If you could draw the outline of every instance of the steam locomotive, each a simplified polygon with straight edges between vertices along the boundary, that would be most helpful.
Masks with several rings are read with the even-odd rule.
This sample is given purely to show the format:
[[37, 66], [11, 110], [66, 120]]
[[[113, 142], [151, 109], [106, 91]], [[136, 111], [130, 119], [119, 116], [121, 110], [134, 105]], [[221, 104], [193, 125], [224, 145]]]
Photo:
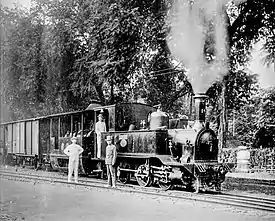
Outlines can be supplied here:
[[162, 189], [167, 190], [176, 185], [184, 186], [197, 192], [201, 189], [210, 188], [220, 191], [226, 174], [230, 169], [227, 164], [218, 163], [218, 140], [216, 135], [205, 122], [205, 96], [200, 94], [194, 97], [195, 101], [196, 119], [193, 127], [189, 128], [185, 119], [170, 120], [167, 114], [156, 108], [148, 105], [136, 103], [123, 103], [105, 106], [95, 103], [90, 105], [86, 110], [59, 114], [19, 121], [0, 124], [0, 139], [1, 143], [0, 154], [5, 155], [6, 163], [38, 165], [49, 163], [54, 170], [67, 170], [68, 157], [62, 152], [70, 142], [70, 137], [75, 136], [84, 149], [80, 161], [80, 171], [85, 174], [97, 174], [102, 177], [105, 170], [104, 157], [96, 159], [96, 138], [94, 127], [98, 114], [104, 113], [107, 132], [101, 133], [101, 156], [105, 156], [105, 137], [111, 134], [118, 149], [117, 168], [117, 176], [122, 183], [126, 183], [133, 177], [137, 180], [138, 184], [145, 187], [154, 183], [159, 185]]
[[118, 177], [122, 183], [127, 183], [133, 175], [140, 186], [149, 186], [156, 182], [162, 189], [166, 190], [170, 189], [174, 185], [181, 185], [194, 190], [197, 193], [200, 189], [213, 188], [217, 191], [221, 191], [221, 183], [225, 180], [225, 175], [230, 169], [229, 165], [218, 163], [218, 140], [214, 131], [210, 129], [207, 123], [204, 127], [205, 117], [205, 102], [206, 96], [202, 95], [194, 96], [195, 102], [196, 117], [194, 127], [189, 129], [187, 124], [181, 127], [173, 126], [169, 125], [169, 119], [167, 115], [159, 109], [153, 113], [148, 113], [147, 120], [149, 129], [125, 131], [110, 131], [103, 134], [102, 139], [107, 135], [113, 135], [115, 143], [118, 149]]

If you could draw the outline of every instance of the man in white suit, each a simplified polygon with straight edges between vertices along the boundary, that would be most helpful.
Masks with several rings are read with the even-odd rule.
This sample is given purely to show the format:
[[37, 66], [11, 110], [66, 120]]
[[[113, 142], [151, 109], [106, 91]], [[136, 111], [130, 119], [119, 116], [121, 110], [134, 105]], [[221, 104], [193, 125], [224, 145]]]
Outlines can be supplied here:
[[74, 172], [74, 177], [76, 184], [78, 181], [78, 173], [79, 159], [79, 155], [83, 152], [83, 148], [80, 145], [76, 144], [77, 140], [76, 136], [71, 138], [72, 143], [65, 148], [64, 153], [68, 156], [69, 156], [68, 174], [68, 182], [71, 182], [71, 180], [73, 172]]
[[103, 115], [101, 113], [98, 115], [98, 119], [99, 119], [95, 126], [95, 130], [97, 137], [97, 158], [101, 158], [101, 132], [106, 132], [106, 125], [103, 119]]

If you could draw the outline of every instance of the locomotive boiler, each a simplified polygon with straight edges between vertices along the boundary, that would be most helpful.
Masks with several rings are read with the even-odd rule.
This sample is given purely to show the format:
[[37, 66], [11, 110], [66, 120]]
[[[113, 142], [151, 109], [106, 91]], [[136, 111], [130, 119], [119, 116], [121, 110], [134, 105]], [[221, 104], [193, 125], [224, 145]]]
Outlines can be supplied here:
[[[221, 184], [225, 178], [225, 174], [229, 171], [229, 167], [225, 164], [218, 163], [218, 140], [214, 131], [210, 129], [208, 124], [205, 124], [205, 95], [198, 94], [194, 97], [196, 116], [193, 128], [170, 128], [168, 115], [159, 109], [148, 116], [148, 128], [139, 130], [106, 132], [102, 134], [102, 140], [108, 135], [112, 135], [118, 150], [118, 158], [117, 162], [118, 170], [118, 178], [123, 183], [127, 183], [131, 177], [135, 177], [139, 185], [144, 186], [149, 186], [156, 182], [162, 189], [168, 190], [174, 185], [180, 185], [192, 189], [198, 193], [200, 189], [213, 188], [220, 192]], [[104, 152], [105, 146], [102, 149]]]

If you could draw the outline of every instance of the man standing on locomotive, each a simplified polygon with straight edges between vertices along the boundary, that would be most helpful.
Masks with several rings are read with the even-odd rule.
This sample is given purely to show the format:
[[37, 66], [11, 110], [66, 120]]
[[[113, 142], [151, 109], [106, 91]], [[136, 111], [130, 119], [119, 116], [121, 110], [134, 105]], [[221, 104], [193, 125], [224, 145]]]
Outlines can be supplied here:
[[103, 119], [103, 116], [101, 112], [98, 116], [99, 121], [97, 122], [95, 126], [95, 130], [97, 137], [97, 158], [101, 158], [101, 132], [106, 132], [106, 125]]
[[115, 165], [117, 157], [117, 152], [116, 147], [113, 143], [112, 145], [112, 136], [107, 136], [106, 140], [107, 144], [106, 149], [106, 155], [105, 162], [107, 169], [108, 183], [107, 187], [111, 187], [115, 188], [116, 186], [116, 182]]
[[68, 145], [64, 150], [64, 153], [68, 156], [69, 156], [68, 174], [68, 182], [71, 182], [72, 174], [74, 171], [74, 177], [76, 184], [78, 181], [78, 175], [79, 159], [79, 155], [83, 152], [83, 148], [80, 145], [76, 144], [77, 140], [76, 136], [71, 138], [72, 144]]

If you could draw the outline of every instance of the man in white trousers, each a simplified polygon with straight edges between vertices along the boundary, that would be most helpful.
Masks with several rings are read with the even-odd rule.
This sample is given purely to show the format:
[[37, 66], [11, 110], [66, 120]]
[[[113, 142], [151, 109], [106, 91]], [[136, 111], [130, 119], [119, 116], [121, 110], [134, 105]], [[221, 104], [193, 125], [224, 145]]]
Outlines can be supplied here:
[[101, 132], [106, 132], [106, 125], [104, 121], [102, 113], [101, 112], [98, 116], [98, 121], [95, 126], [95, 130], [97, 137], [97, 158], [101, 158]]
[[76, 136], [71, 138], [72, 144], [68, 145], [64, 150], [64, 153], [68, 156], [69, 156], [68, 174], [68, 182], [71, 182], [72, 177], [72, 173], [74, 172], [74, 176], [75, 182], [76, 184], [78, 181], [78, 173], [79, 159], [79, 155], [83, 152], [83, 148], [80, 145], [76, 144], [77, 140]]

